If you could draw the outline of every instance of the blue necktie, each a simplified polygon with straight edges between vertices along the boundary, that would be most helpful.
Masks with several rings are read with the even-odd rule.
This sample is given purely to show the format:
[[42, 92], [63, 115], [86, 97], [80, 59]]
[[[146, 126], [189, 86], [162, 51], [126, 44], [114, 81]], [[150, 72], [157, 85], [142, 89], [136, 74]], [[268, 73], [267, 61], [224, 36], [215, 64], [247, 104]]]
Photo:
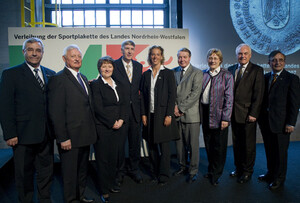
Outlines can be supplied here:
[[86, 93], [87, 94], [85, 87], [81, 78], [80, 73], [77, 73], [77, 78], [79, 82], [79, 83], [82, 87]]

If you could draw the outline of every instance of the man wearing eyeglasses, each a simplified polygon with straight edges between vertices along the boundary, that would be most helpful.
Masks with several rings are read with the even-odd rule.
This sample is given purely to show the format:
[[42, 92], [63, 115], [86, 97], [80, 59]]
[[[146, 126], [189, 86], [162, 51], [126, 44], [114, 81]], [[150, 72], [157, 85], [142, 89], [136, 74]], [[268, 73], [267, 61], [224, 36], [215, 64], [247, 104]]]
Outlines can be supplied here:
[[290, 135], [294, 130], [296, 123], [300, 105], [299, 76], [290, 73], [284, 69], [286, 57], [282, 52], [277, 50], [270, 53], [268, 62], [272, 70], [270, 73], [265, 74], [265, 90], [259, 123], [264, 142], [267, 161], [267, 173], [259, 176], [258, 180], [270, 183], [269, 188], [271, 190], [275, 190], [283, 186], [286, 177], [287, 167], [287, 155], [290, 138]]

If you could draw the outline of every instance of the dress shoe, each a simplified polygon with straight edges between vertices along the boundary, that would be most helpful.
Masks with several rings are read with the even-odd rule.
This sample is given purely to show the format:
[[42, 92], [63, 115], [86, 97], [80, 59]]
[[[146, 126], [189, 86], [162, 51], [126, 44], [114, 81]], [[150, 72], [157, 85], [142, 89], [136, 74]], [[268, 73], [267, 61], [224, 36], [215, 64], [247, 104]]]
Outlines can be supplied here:
[[115, 181], [117, 186], [119, 186], [119, 187], [123, 184], [124, 176], [121, 176], [117, 177]]
[[261, 174], [263, 175], [259, 175], [258, 180], [261, 181], [268, 182], [268, 183], [272, 181], [271, 177], [269, 176], [271, 175], [265, 174]]
[[219, 178], [215, 180], [211, 179], [211, 183], [213, 186], [217, 186], [219, 184], [220, 180]]
[[103, 203], [108, 203], [109, 201], [109, 196], [105, 196], [104, 198], [104, 195], [101, 195], [100, 198]]
[[236, 181], [241, 184], [248, 182], [251, 178], [251, 175], [248, 175], [244, 174]]
[[139, 184], [143, 183], [143, 179], [141, 175], [138, 173], [134, 174], [130, 174], [130, 176], [135, 182]]
[[197, 174], [193, 174], [195, 175], [190, 175], [187, 182], [190, 183], [192, 183], [196, 181], [197, 179]]
[[282, 187], [284, 183], [284, 182], [276, 180], [277, 181], [272, 182], [269, 186], [269, 189], [272, 190], [276, 190]]
[[203, 177], [209, 179], [211, 176], [212, 175], [208, 173], [203, 176]]
[[232, 177], [239, 177], [240, 175], [236, 170], [231, 172], [230, 172], [229, 176]]
[[120, 193], [121, 191], [119, 187], [116, 186], [110, 189], [111, 194], [112, 193]]
[[161, 186], [162, 186], [166, 185], [169, 179], [169, 177], [164, 175], [160, 175], [158, 179], [158, 185]]
[[184, 175], [186, 172], [185, 168], [180, 168], [180, 169], [174, 172], [173, 175], [173, 176], [177, 176]]
[[90, 203], [94, 202], [94, 199], [89, 199], [85, 197], [79, 201], [81, 202], [79, 203]]

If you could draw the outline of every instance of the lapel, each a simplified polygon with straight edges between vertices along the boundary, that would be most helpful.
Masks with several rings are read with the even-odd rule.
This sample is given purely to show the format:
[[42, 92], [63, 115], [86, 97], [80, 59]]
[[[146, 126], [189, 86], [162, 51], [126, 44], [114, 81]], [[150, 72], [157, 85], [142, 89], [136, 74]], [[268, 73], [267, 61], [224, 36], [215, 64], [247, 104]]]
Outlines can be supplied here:
[[179, 66], [175, 68], [174, 73], [175, 71], [175, 77], [177, 87], [180, 83], [180, 78], [181, 70], [180, 66]]
[[[284, 81], [286, 77], [286, 71], [284, 68], [283, 70], [276, 80], [272, 87], [270, 89], [269, 87], [269, 92], [270, 94], [271, 90], [273, 90], [282, 85], [281, 84], [283, 81], [284, 83]], [[271, 71], [270, 74], [269, 79], [268, 82], [272, 76], [271, 75]]]
[[252, 64], [250, 61], [245, 69], [241, 79], [240, 79], [239, 83], [243, 83], [243, 81], [247, 81], [247, 79], [251, 72], [253, 71]]
[[185, 81], [190, 75], [192, 72], [192, 66], [191, 64], [188, 68], [188, 69], [183, 76], [182, 80], [179, 82], [181, 83]]
[[[117, 68], [120, 73], [122, 76], [123, 77], [128, 78], [125, 80], [129, 82], [127, 83], [130, 83], [128, 76], [125, 70], [124, 64], [123, 63], [122, 58], [123, 57], [119, 58]], [[133, 82], [134, 77], [134, 73], [132, 79]], [[133, 67], [133, 73], [134, 71], [134, 65]]]
[[45, 85], [49, 84], [48, 83], [48, 74], [47, 76], [45, 67], [41, 66], [40, 65], [41, 69], [42, 72]]
[[25, 78], [27, 78], [27, 80], [32, 82], [34, 86], [35, 86], [39, 89], [42, 90], [41, 86], [40, 85], [34, 75], [31, 70], [25, 62], [22, 67], [23, 69], [23, 73]]
[[[68, 78], [77, 88], [86, 98], [87, 95], [85, 91], [74, 76], [65, 66], [64, 71], [64, 72]], [[82, 77], [84, 82], [85, 82], [86, 85], [89, 92], [90, 92], [89, 89], [89, 87], [86, 82], [84, 78], [85, 77]]]
[[209, 73], [209, 69], [208, 69], [204, 71], [203, 74], [203, 78], [202, 93], [203, 93], [210, 80], [211, 77]]

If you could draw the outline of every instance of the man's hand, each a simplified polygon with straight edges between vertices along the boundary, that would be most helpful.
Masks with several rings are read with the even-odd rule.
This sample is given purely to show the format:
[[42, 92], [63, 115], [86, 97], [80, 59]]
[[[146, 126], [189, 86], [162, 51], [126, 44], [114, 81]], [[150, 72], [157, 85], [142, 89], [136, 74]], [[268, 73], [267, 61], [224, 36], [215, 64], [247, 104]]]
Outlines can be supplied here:
[[286, 133], [292, 133], [294, 130], [294, 126], [286, 125], [285, 130]]
[[174, 115], [177, 117], [179, 117], [183, 115], [184, 114], [179, 111], [181, 110], [179, 110], [177, 105], [175, 105], [174, 111]]
[[147, 126], [147, 116], [143, 115], [142, 116], [142, 121], [144, 126]]
[[256, 122], [256, 118], [254, 117], [249, 115], [247, 119], [248, 122]]
[[61, 145], [61, 149], [66, 150], [71, 150], [72, 146], [71, 145], [71, 140], [69, 139], [65, 141], [60, 143]]
[[13, 147], [18, 144], [18, 137], [13, 137], [15, 138], [12, 138], [6, 141], [7, 145]]

